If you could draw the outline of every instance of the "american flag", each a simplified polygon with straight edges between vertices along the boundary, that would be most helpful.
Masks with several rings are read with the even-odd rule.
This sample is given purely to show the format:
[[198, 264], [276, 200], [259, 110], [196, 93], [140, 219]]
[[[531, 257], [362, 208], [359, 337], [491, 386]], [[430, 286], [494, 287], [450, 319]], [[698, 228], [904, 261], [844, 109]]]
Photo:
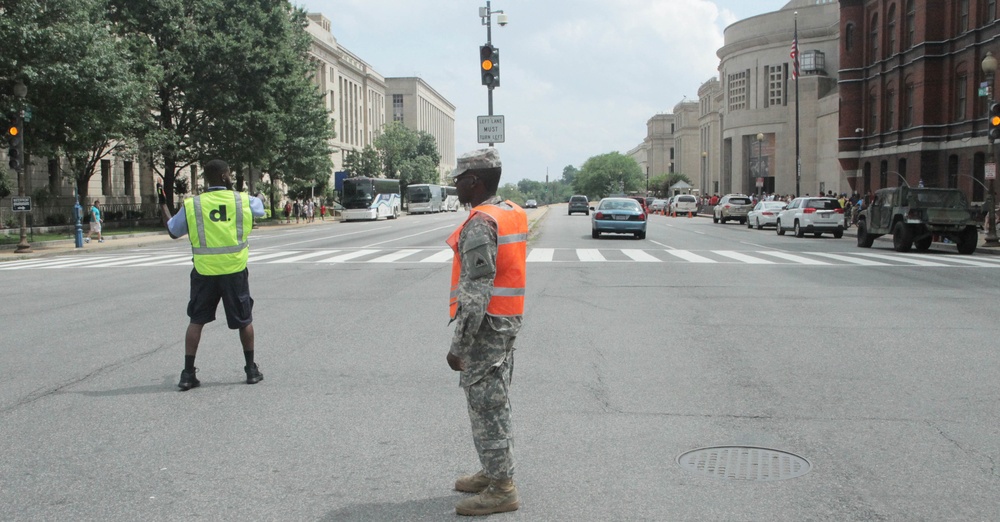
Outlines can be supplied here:
[[789, 55], [792, 61], [792, 68], [791, 77], [793, 80], [797, 80], [799, 73], [799, 62], [798, 58], [797, 37], [797, 30], [791, 46]]

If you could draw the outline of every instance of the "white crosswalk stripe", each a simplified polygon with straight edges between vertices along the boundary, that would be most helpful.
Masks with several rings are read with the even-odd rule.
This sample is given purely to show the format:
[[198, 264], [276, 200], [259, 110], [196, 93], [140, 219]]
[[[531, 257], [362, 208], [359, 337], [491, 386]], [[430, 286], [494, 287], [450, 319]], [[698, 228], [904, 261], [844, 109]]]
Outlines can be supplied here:
[[[712, 250], [643, 249], [585, 248], [537, 248], [528, 250], [527, 259], [528, 264], [558, 266], [568, 264], [612, 265], [616, 263], [654, 263], [708, 265], [809, 266], [899, 267], [1000, 268], [1000, 257], [985, 255], [972, 257], [951, 254], [899, 253], [888, 251], [809, 252]], [[414, 263], [425, 265], [443, 265], [452, 263], [453, 255], [451, 249], [425, 248], [400, 249], [340, 249], [277, 251], [265, 250], [251, 252], [249, 260], [250, 265], [341, 264], [359, 264], [388, 265]], [[94, 269], [112, 268], [192, 266], [191, 254], [186, 252], [135, 251], [121, 254], [93, 256], [75, 255], [0, 263], [0, 271], [71, 268]]]

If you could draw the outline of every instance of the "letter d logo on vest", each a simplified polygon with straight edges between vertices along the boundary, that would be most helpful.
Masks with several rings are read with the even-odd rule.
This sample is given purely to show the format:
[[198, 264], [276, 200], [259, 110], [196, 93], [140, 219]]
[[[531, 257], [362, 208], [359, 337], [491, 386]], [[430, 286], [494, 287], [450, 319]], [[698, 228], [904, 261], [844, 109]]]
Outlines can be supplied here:
[[228, 221], [227, 214], [226, 206], [223, 205], [218, 208], [220, 209], [210, 211], [209, 215], [209, 219], [216, 222], [221, 222]]

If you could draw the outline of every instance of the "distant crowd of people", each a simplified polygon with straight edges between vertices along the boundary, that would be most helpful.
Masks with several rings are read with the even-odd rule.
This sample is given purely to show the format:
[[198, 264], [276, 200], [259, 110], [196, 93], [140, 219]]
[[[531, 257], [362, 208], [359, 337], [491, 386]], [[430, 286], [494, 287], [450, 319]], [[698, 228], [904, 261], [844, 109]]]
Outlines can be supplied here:
[[286, 200], [283, 210], [286, 223], [290, 223], [293, 216], [297, 224], [302, 220], [307, 223], [314, 222], [317, 212], [324, 222], [327, 211], [325, 203], [317, 203], [316, 201], [309, 199], [302, 201], [296, 199], [291, 201]]

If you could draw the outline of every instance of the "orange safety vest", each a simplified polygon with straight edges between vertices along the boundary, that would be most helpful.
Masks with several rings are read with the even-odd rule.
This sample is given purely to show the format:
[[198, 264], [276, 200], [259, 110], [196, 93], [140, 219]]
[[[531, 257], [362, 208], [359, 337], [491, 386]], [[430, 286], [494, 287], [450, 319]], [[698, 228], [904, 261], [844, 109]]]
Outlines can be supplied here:
[[461, 257], [458, 245], [460, 233], [469, 220], [477, 213], [481, 213], [494, 221], [498, 228], [498, 247], [493, 292], [486, 311], [489, 316], [523, 316], [526, 279], [526, 249], [528, 234], [527, 218], [523, 209], [509, 201], [505, 201], [513, 209], [507, 210], [495, 205], [481, 205], [473, 208], [467, 220], [455, 230], [446, 241], [454, 251], [449, 309], [452, 320], [456, 317], [458, 305], [458, 288], [461, 272]]

